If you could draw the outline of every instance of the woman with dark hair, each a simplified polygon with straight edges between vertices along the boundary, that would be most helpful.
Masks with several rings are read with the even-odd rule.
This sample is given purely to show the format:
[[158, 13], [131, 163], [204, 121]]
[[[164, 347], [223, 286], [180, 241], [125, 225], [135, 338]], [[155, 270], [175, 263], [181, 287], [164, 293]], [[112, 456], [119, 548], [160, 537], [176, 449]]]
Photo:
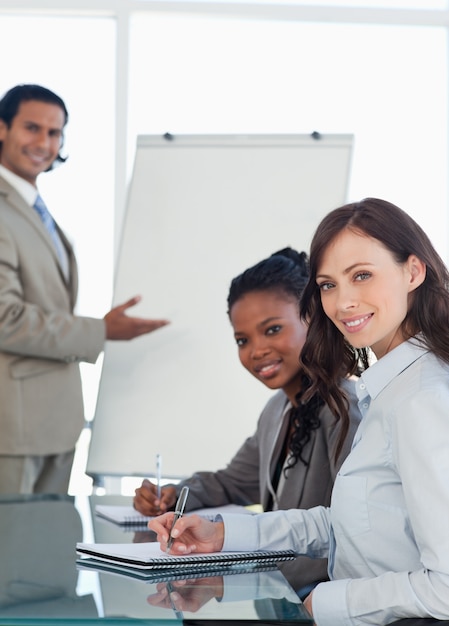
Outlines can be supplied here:
[[[198, 472], [177, 485], [162, 486], [160, 501], [157, 497], [156, 486], [146, 479], [136, 491], [134, 508], [147, 515], [156, 515], [173, 508], [181, 488], [187, 484], [190, 489], [186, 510], [230, 504], [248, 505], [261, 504], [264, 510], [296, 508], [310, 508], [321, 504], [328, 505], [336, 473], [347, 453], [360, 419], [354, 391], [354, 381], [340, 380], [344, 402], [348, 404], [349, 427], [344, 441], [337, 453], [337, 443], [340, 439], [340, 425], [317, 392], [310, 394], [306, 403], [302, 400], [310, 382], [299, 363], [299, 356], [305, 340], [307, 327], [300, 319], [299, 300], [309, 276], [307, 255], [287, 247], [253, 266], [232, 280], [228, 297], [228, 314], [232, 325], [241, 363], [254, 376], [269, 388], [278, 391], [270, 399], [261, 414], [255, 433], [245, 441], [226, 468], [213, 472]], [[326, 561], [310, 562], [301, 575], [310, 580], [318, 580], [326, 577]]]
[[[361, 367], [365, 369], [356, 385], [362, 419], [351, 450], [335, 480], [330, 507], [275, 512], [256, 516], [227, 516], [224, 522], [210, 524], [196, 516], [185, 518], [175, 524], [173, 554], [200, 551], [292, 547], [300, 554], [329, 558], [330, 581], [320, 583], [304, 601], [318, 625], [387, 624], [404, 617], [449, 618], [449, 337], [449, 273], [426, 234], [402, 209], [382, 200], [370, 198], [333, 210], [320, 223], [312, 241], [310, 257], [310, 279], [303, 293], [301, 315], [309, 321], [309, 331], [302, 352], [302, 368], [311, 383], [304, 395], [306, 400], [318, 393], [342, 423], [341, 438], [348, 422], [346, 403], [338, 387], [339, 379]], [[151, 522], [164, 547], [168, 538], [172, 514]]]

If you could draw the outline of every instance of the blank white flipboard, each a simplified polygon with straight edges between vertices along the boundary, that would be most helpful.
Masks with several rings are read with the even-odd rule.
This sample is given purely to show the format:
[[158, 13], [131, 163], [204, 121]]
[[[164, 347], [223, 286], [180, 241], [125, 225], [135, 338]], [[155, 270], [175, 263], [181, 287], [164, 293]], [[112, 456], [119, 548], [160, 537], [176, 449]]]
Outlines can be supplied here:
[[242, 368], [228, 318], [226, 300], [231, 279], [252, 264], [286, 246], [308, 251], [312, 234], [323, 215], [346, 202], [353, 141], [353, 135], [311, 135], [174, 136], [142, 136], [138, 137], [133, 175], [130, 186], [115, 279], [114, 302], [119, 303], [138, 293], [144, 300], [129, 313], [156, 318], [169, 318], [172, 324], [146, 336], [127, 342], [109, 342], [106, 347], [87, 466], [90, 476], [154, 475], [156, 454], [163, 455], [163, 477], [185, 476], [196, 470], [216, 470], [226, 464], [246, 438], [253, 433], [261, 409], [271, 393]]

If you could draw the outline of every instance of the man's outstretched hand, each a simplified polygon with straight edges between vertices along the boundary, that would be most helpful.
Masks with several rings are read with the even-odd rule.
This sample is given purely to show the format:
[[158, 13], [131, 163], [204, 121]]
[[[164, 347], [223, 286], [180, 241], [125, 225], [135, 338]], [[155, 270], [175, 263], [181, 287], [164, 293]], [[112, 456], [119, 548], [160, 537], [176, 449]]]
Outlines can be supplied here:
[[163, 319], [152, 319], [128, 316], [125, 311], [140, 302], [141, 296], [135, 296], [124, 303], [115, 307], [108, 312], [104, 317], [106, 325], [106, 339], [111, 340], [129, 340], [134, 338], [154, 331], [168, 324], [170, 321]]

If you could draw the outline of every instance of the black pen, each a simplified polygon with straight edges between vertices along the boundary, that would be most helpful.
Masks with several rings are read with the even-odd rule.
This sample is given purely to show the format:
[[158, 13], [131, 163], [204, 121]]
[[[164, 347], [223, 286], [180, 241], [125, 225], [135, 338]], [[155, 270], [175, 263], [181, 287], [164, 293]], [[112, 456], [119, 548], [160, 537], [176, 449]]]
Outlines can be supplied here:
[[169, 538], [167, 544], [166, 552], [168, 553], [170, 550], [174, 541], [174, 539], [171, 534], [176, 523], [178, 519], [182, 517], [185, 507], [189, 491], [189, 487], [184, 486], [181, 491], [176, 503], [173, 521], [170, 531]]

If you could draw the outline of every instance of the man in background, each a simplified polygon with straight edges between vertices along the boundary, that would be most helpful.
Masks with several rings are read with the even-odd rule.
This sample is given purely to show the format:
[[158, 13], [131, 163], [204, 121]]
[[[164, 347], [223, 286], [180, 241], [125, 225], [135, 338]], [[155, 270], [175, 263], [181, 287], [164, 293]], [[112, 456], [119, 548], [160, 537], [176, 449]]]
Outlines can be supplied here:
[[135, 297], [109, 311], [102, 320], [74, 315], [78, 281], [76, 261], [71, 245], [46, 208], [37, 188], [37, 178], [43, 172], [50, 170], [55, 162], [64, 160], [60, 155], [68, 113], [63, 100], [53, 92], [38, 85], [19, 85], [9, 90], [0, 101], [0, 493], [67, 493], [76, 442], [85, 423], [79, 362], [95, 363], [104, 346], [105, 340], [128, 340], [156, 330], [169, 322], [128, 316], [125, 311], [141, 299]]

